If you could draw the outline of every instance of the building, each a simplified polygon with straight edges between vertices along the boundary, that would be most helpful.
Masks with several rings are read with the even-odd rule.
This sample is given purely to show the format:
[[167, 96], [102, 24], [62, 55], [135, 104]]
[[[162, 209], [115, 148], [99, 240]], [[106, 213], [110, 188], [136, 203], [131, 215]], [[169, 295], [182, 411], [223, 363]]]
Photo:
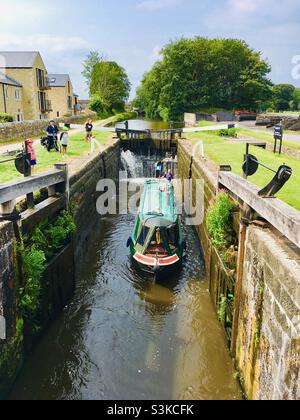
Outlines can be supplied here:
[[80, 107], [81, 111], [85, 111], [89, 108], [88, 107], [90, 100], [80, 100], [79, 98], [78, 103]]
[[66, 116], [72, 116], [76, 114], [77, 110], [77, 104], [78, 96], [74, 94], [73, 86], [69, 74], [49, 74], [49, 85], [51, 89], [49, 92], [49, 97], [51, 101], [52, 107], [51, 118], [56, 118]]
[[12, 115], [15, 121], [23, 121], [24, 117], [22, 99], [22, 85], [17, 81], [9, 77], [5, 73], [0, 72], [0, 113], [3, 113]]
[[23, 114], [25, 120], [35, 120], [48, 118], [52, 110], [51, 103], [48, 96], [49, 87], [47, 70], [39, 52], [6, 52], [0, 51], [1, 62], [4, 67], [0, 68], [0, 71], [4, 72], [8, 77], [13, 79], [22, 85], [22, 96]]

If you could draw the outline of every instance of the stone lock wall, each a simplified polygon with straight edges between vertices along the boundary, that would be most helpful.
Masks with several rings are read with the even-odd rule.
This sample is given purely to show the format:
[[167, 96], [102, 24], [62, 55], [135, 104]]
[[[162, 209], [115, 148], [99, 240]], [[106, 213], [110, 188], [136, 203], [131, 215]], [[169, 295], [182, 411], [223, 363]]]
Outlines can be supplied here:
[[[42, 284], [41, 308], [39, 316], [39, 322], [43, 330], [49, 324], [66, 305], [76, 286], [76, 269], [83, 249], [91, 234], [101, 223], [101, 219], [96, 210], [96, 202], [100, 194], [96, 190], [97, 182], [104, 178], [118, 180], [119, 170], [120, 149], [118, 140], [113, 140], [91, 159], [85, 159], [77, 170], [73, 171], [70, 177], [70, 205], [75, 214], [77, 229], [70, 243], [47, 264], [45, 271], [41, 280]], [[31, 334], [30, 329], [23, 328], [22, 317], [17, 308], [17, 294], [20, 286], [19, 281], [16, 248], [17, 243], [12, 222], [7, 223], [0, 223], [0, 399], [4, 397], [10, 389], [22, 365], [26, 351], [31, 350], [36, 340], [35, 336]], [[22, 223], [22, 229], [24, 234], [30, 235], [30, 231], [45, 218], [49, 220], [53, 219], [65, 201], [62, 197], [57, 204], [50, 201], [47, 208], [43, 205], [40, 211], [34, 212], [31, 216], [27, 214]]]
[[[253, 222], [247, 229], [243, 267], [242, 291], [240, 300], [238, 321], [235, 328], [237, 335], [236, 342], [230, 344], [232, 349], [236, 346], [236, 350], [232, 354], [239, 372], [243, 388], [248, 398], [254, 400], [300, 400], [300, 250], [294, 246], [287, 240], [278, 234], [274, 228], [259, 227]], [[188, 179], [191, 174], [194, 179], [203, 179], [205, 183], [204, 190], [204, 207], [206, 212], [210, 205], [214, 200], [218, 191], [217, 168], [210, 160], [192, 159], [193, 146], [187, 141], [179, 141], [178, 159], [179, 163], [179, 174], [182, 179]], [[196, 227], [203, 249], [212, 298], [217, 306], [221, 287], [226, 279], [226, 275], [215, 255], [205, 224]], [[235, 221], [238, 230], [239, 219]], [[238, 198], [234, 197], [235, 204]], [[241, 208], [243, 203], [239, 200]]]
[[249, 398], [260, 400], [300, 400], [300, 254], [299, 250], [291, 249], [288, 243], [277, 238], [271, 231], [260, 229], [254, 226], [250, 226], [247, 234], [243, 284], [241, 302], [241, 310], [239, 318], [237, 346], [237, 361], [239, 368], [243, 373], [244, 383]]

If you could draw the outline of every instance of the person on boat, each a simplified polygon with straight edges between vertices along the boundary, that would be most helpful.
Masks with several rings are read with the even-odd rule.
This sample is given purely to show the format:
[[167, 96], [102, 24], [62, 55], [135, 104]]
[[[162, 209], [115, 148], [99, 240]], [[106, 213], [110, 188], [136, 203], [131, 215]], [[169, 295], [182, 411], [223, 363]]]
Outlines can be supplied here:
[[129, 128], [129, 122], [127, 121], [125, 121], [124, 125], [125, 123], [125, 129], [128, 130]]
[[165, 175], [165, 179], [166, 179], [170, 182], [172, 182], [174, 178], [173, 174], [171, 170], [169, 170]]
[[156, 163], [156, 178], [160, 178], [161, 177], [162, 169], [162, 162], [160, 161]]

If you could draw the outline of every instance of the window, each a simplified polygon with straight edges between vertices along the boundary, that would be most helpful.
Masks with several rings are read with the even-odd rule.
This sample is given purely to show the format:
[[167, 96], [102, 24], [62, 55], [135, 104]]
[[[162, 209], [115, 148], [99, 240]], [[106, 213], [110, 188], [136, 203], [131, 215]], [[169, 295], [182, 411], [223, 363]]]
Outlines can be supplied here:
[[70, 96], [68, 96], [68, 108], [71, 109], [72, 109], [72, 97]]
[[46, 82], [45, 78], [44, 71], [39, 69], [36, 69], [37, 79], [37, 84], [39, 88], [44, 88], [46, 86]]
[[58, 110], [57, 115], [58, 119], [60, 116], [60, 112]]
[[21, 90], [20, 89], [16, 89], [15, 92], [15, 99], [18, 101], [22, 100], [21, 99]]
[[9, 87], [6, 85], [5, 84], [4, 90], [4, 94], [6, 99], [10, 98], [9, 97]]
[[143, 226], [142, 230], [137, 242], [138, 242], [139, 245], [144, 246], [146, 240], [149, 232], [150, 228], [149, 228], [145, 226]]
[[167, 235], [169, 244], [174, 245], [174, 246], [178, 245], [179, 239], [179, 230], [178, 225], [173, 225], [167, 228]]

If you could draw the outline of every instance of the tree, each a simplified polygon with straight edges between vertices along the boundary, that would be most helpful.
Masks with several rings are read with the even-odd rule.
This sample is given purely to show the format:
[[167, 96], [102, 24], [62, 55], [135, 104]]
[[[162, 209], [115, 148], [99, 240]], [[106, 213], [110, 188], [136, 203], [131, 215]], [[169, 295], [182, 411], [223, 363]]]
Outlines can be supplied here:
[[290, 106], [293, 99], [294, 91], [295, 93], [295, 88], [293, 85], [289, 84], [279, 84], [274, 86], [273, 91], [273, 95], [274, 107], [277, 112], [290, 110]]
[[92, 72], [90, 86], [90, 93], [92, 97], [97, 96], [107, 107], [109, 111], [113, 112], [113, 110], [120, 111], [124, 111], [125, 102], [129, 96], [131, 85], [124, 69], [115, 62], [100, 62], [95, 65]]
[[93, 70], [95, 66], [95, 65], [103, 61], [104, 57], [104, 56], [97, 51], [91, 51], [86, 59], [83, 64], [84, 68], [82, 72], [83, 77], [86, 79], [86, 82], [89, 87], [91, 79], [91, 78]]
[[222, 108], [230, 110], [241, 108], [252, 110], [258, 110], [272, 95], [272, 84], [267, 76], [271, 69], [268, 63], [262, 60], [260, 53], [254, 51], [243, 41], [232, 39], [210, 39], [198, 37], [192, 39], [183, 39], [167, 44], [162, 51], [162, 60], [157, 62], [150, 72], [146, 73], [137, 92], [136, 103], [140, 104], [149, 117], [160, 117], [173, 120], [181, 119], [184, 112], [197, 112], [204, 108]]
[[294, 111], [296, 111], [300, 110], [300, 88], [297, 88], [294, 90], [293, 97], [291, 105], [291, 109]]

